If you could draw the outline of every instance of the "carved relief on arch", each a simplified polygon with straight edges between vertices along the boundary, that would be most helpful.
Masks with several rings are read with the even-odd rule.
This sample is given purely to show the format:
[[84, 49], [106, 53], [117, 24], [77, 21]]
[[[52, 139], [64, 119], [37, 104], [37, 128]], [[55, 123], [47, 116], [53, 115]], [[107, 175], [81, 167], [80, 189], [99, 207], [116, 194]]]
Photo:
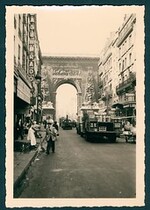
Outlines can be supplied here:
[[81, 76], [81, 70], [80, 69], [73, 66], [73, 67], [66, 65], [67, 66], [64, 65], [62, 66], [57, 66], [54, 68], [53, 69], [53, 76], [64, 76], [62, 77], [67, 76]]
[[78, 93], [81, 94], [82, 94], [82, 89], [81, 85], [82, 81], [81, 79], [75, 79], [74, 82]]

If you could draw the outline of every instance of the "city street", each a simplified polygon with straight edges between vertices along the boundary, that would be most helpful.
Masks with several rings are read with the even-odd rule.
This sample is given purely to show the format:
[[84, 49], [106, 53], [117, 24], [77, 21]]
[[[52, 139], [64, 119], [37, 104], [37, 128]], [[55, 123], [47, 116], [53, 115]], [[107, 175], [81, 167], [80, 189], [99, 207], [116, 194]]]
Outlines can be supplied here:
[[[131, 206], [143, 206], [145, 202], [145, 128], [145, 108], [144, 104], [145, 88], [144, 60], [145, 48], [144, 36], [145, 34], [144, 25], [145, 8], [133, 5], [116, 7], [112, 6], [89, 5], [85, 7], [81, 5], [76, 7], [68, 6], [64, 7], [47, 5], [46, 7], [31, 7], [26, 13], [26, 8], [15, 6], [7, 6], [5, 22], [7, 34], [6, 41], [7, 52], [5, 57], [6, 63], [6, 126], [6, 166], [6, 180], [6, 207], [29, 207], [33, 205], [25, 200], [35, 200], [35, 207], [47, 207], [44, 200], [50, 200], [50, 207], [53, 200], [85, 200], [118, 200], [120, 206], [129, 206], [124, 202], [127, 198]], [[59, 127], [59, 137], [56, 136]]]
[[19, 198], [134, 198], [136, 190], [136, 179], [135, 175], [136, 173], [135, 168], [136, 164], [135, 160], [136, 154], [136, 144], [127, 143], [123, 140], [117, 140], [117, 143], [94, 143], [85, 141], [85, 139], [76, 134], [76, 129], [70, 130], [62, 130], [60, 127], [60, 136], [56, 143], [56, 149], [55, 153], [50, 152], [50, 155], [46, 155], [45, 152], [41, 152], [30, 167], [23, 185]]

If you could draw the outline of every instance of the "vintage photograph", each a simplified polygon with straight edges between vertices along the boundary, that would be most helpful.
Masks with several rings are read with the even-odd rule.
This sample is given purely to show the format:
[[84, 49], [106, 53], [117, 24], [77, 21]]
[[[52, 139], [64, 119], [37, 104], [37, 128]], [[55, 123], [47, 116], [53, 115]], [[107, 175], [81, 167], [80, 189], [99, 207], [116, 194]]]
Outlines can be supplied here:
[[143, 206], [145, 198], [145, 185], [144, 176], [145, 172], [144, 157], [144, 135], [145, 129], [144, 120], [145, 116], [144, 109], [144, 67], [144, 6], [90, 6], [6, 6], [6, 13], [6, 207], [62, 207], [69, 206], [73, 207], [92, 206]]

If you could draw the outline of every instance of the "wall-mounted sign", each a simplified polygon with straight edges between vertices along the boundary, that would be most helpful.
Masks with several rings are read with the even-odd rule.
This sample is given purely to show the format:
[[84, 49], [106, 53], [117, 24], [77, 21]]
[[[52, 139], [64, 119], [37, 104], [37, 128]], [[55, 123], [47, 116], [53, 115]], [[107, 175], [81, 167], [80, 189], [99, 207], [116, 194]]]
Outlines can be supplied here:
[[21, 78], [18, 79], [17, 92], [17, 96], [26, 102], [30, 104], [30, 89]]

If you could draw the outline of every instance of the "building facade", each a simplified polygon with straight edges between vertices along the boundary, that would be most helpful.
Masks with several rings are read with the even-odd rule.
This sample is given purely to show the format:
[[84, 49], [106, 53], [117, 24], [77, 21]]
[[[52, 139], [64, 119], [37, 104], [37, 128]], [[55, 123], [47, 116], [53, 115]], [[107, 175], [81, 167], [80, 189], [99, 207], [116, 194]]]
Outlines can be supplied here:
[[100, 55], [99, 66], [99, 100], [100, 112], [104, 112], [109, 114], [109, 111], [116, 116], [127, 118], [131, 121], [131, 119], [135, 117], [136, 111], [136, 51], [135, 53], [136, 47], [136, 14], [131, 14], [129, 15], [125, 15], [123, 25], [114, 33], [112, 33]]
[[111, 108], [113, 101], [113, 96], [115, 92], [114, 85], [115, 76], [114, 73], [114, 65], [115, 53], [113, 47], [114, 49], [114, 39], [115, 33], [111, 33], [111, 35], [109, 39], [108, 39], [104, 48], [101, 53], [100, 57], [100, 61], [98, 65], [99, 67], [99, 99], [100, 113], [106, 112], [108, 115], [108, 113], [111, 109]]
[[132, 116], [134, 117], [136, 108], [136, 50], [136, 15], [134, 14], [130, 14], [132, 15], [127, 15], [125, 16], [123, 25], [119, 28], [118, 33], [118, 39], [117, 46], [119, 53], [118, 62], [119, 76], [118, 74], [119, 79], [119, 83], [116, 88], [116, 92], [119, 97], [119, 101], [118, 101], [120, 105], [118, 114], [122, 115], [127, 117]]
[[38, 91], [38, 87], [37, 82], [35, 77], [38, 73], [40, 75], [41, 64], [42, 64], [40, 47], [38, 37], [36, 25], [37, 20], [35, 14], [15, 14], [14, 17], [14, 133], [16, 139], [16, 131], [18, 121], [20, 118], [23, 124], [29, 117], [33, 119], [35, 118], [35, 114], [37, 113], [36, 106], [38, 99], [37, 95]]

